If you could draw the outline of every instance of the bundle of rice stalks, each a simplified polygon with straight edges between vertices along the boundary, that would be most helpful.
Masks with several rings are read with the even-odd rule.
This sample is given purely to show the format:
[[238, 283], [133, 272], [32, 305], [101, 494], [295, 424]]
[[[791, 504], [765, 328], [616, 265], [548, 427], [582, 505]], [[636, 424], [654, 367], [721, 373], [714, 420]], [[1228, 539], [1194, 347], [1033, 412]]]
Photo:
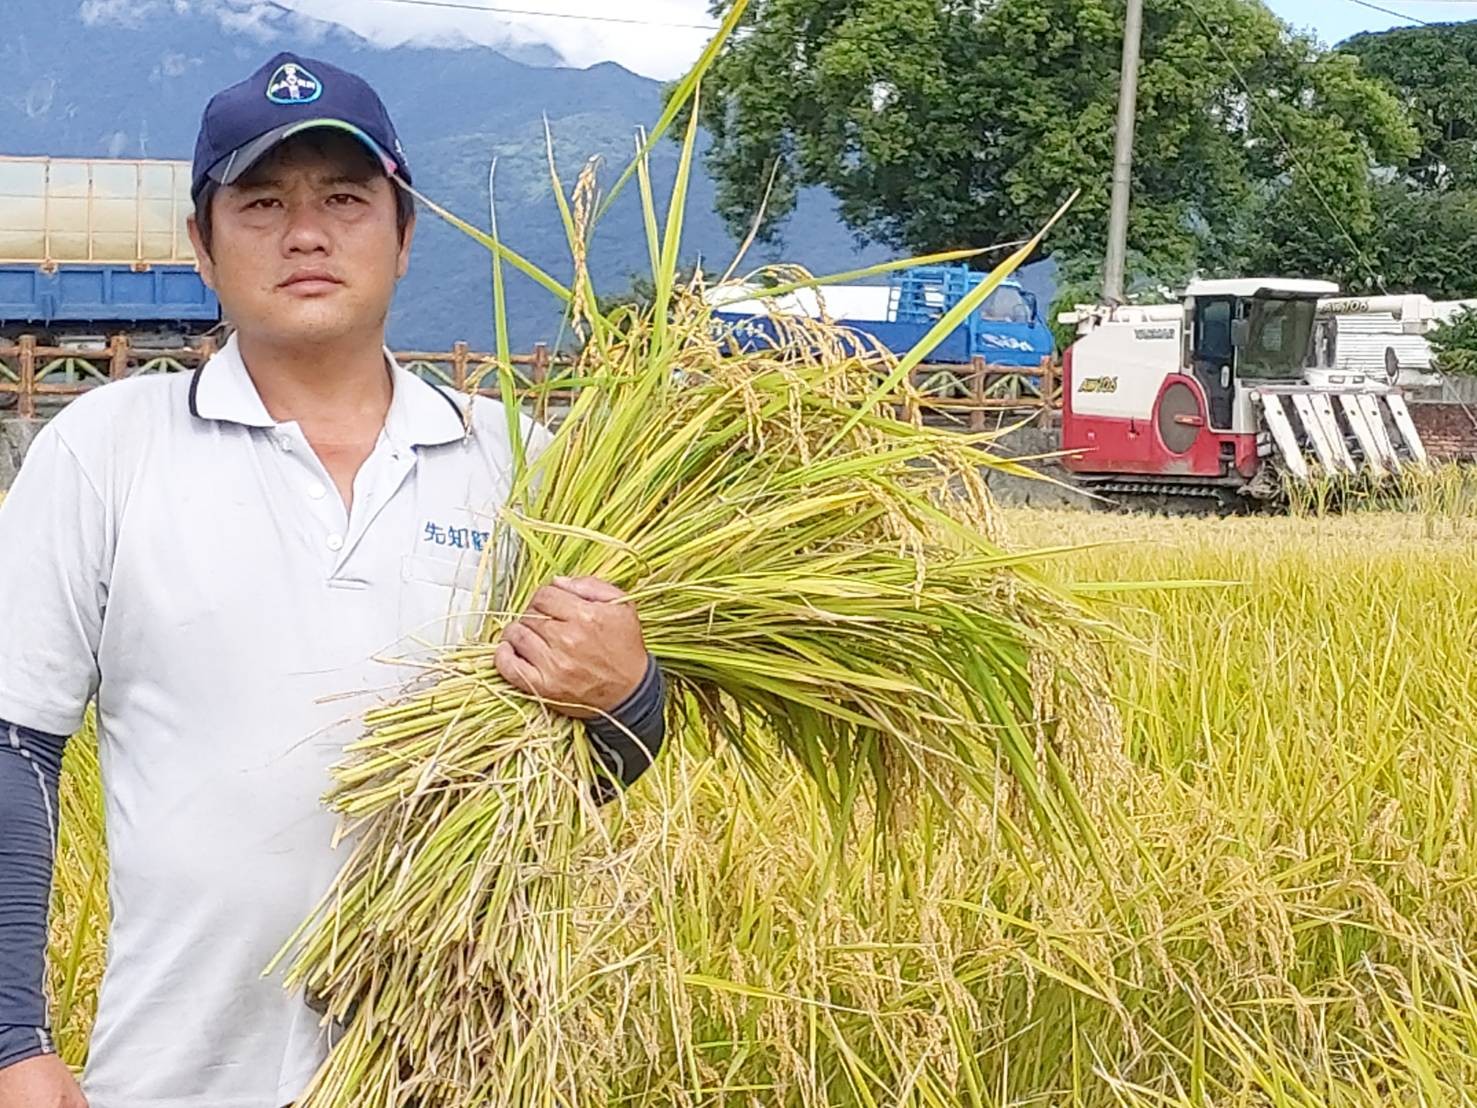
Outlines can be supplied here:
[[[502, 631], [551, 577], [598, 576], [626, 590], [674, 690], [672, 730], [697, 750], [784, 751], [817, 781], [839, 833], [864, 806], [883, 835], [906, 802], [970, 792], [996, 799], [1005, 843], [1047, 842], [1064, 858], [1079, 858], [1093, 840], [1072, 784], [1071, 721], [1098, 728], [1072, 601], [998, 546], [981, 466], [1002, 465], [974, 441], [883, 410], [925, 352], [885, 365], [824, 324], [802, 325], [782, 349], [743, 351], [716, 338], [702, 297], [674, 289], [694, 122], [664, 229], [657, 220], [643, 154], [633, 168], [644, 202], [657, 294], [651, 311], [599, 315], [583, 257], [597, 203], [590, 171], [564, 208], [576, 270], [571, 289], [537, 275], [569, 303], [571, 323], [584, 339], [577, 400], [551, 440], [536, 452], [517, 411], [506, 350], [501, 350], [506, 404], [519, 469], [485, 564], [481, 626], [402, 701], [370, 715], [328, 798], [354, 847], [323, 909], [295, 940], [290, 982], [322, 1000], [342, 1035], [302, 1107], [589, 1104], [605, 1099], [592, 1036], [607, 1024], [594, 1009], [601, 981], [622, 968], [585, 957], [630, 908], [621, 894], [618, 842], [594, 802], [596, 772], [581, 725], [515, 691], [498, 676], [492, 657]], [[945, 335], [1036, 247], [1017, 253], [938, 329]], [[501, 261], [536, 272], [497, 240], [494, 220], [495, 291], [502, 323]]]

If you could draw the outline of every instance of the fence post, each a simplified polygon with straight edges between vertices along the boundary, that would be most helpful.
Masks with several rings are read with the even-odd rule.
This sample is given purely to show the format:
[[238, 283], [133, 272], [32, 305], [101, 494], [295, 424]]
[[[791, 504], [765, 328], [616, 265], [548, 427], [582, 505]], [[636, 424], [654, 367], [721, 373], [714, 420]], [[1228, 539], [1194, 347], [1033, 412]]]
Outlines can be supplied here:
[[975, 433], [983, 432], [986, 427], [984, 402], [986, 398], [986, 381], [988, 369], [986, 360], [983, 356], [975, 355], [972, 359], [971, 390], [972, 407], [969, 418], [970, 432]]
[[127, 374], [128, 368], [129, 340], [126, 334], [118, 333], [113, 336], [110, 342], [110, 363], [109, 376], [111, 381], [117, 381], [123, 379]]
[[1056, 423], [1056, 392], [1057, 386], [1056, 363], [1052, 357], [1043, 359], [1041, 370], [1042, 425], [1047, 428], [1055, 427]]
[[546, 423], [549, 400], [549, 395], [546, 387], [548, 379], [551, 359], [548, 346], [542, 342], [535, 345], [532, 359], [531, 380], [535, 387], [534, 408], [534, 418], [540, 423]]
[[455, 388], [459, 393], [465, 391], [468, 377], [469, 353], [469, 344], [464, 341], [459, 341], [453, 344], [452, 359], [452, 381]]
[[21, 418], [32, 419], [36, 416], [36, 339], [34, 335], [29, 334], [19, 337], [19, 379], [18, 414]]

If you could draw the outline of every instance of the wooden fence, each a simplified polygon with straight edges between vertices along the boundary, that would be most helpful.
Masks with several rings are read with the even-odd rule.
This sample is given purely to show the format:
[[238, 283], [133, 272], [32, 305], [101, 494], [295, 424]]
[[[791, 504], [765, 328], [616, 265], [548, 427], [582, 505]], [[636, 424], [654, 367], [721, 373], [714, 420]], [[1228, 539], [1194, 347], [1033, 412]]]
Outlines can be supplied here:
[[[100, 385], [132, 376], [193, 371], [216, 353], [216, 340], [206, 337], [189, 347], [162, 349], [134, 346], [125, 335], [115, 336], [107, 346], [91, 348], [45, 347], [29, 334], [14, 341], [0, 340], [0, 408], [13, 408], [21, 418], [33, 418]], [[915, 371], [912, 382], [925, 415], [977, 431], [987, 429], [992, 416], [999, 420], [1043, 413], [1048, 419], [1060, 406], [1060, 379], [1054, 362], [1046, 360], [1035, 370], [993, 366], [978, 357], [970, 366], [924, 366]], [[459, 342], [448, 352], [405, 351], [395, 354], [401, 365], [424, 378], [463, 391], [474, 388], [486, 394], [496, 394], [498, 378], [495, 355], [472, 351], [467, 343]], [[543, 419], [573, 399], [574, 388], [561, 388], [560, 381], [574, 368], [568, 359], [539, 344], [531, 354], [513, 356], [512, 361], [524, 398]]]

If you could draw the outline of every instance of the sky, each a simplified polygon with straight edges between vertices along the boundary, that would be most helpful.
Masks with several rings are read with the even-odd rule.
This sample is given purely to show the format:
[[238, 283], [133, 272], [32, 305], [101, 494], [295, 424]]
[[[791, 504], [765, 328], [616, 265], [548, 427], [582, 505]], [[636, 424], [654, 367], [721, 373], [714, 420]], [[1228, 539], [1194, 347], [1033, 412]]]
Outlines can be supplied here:
[[1288, 22], [1301, 29], [1313, 29], [1326, 43], [1334, 43], [1360, 32], [1385, 30], [1397, 26], [1414, 24], [1418, 21], [1435, 22], [1477, 19], [1477, 0], [1370, 0], [1374, 7], [1400, 13], [1408, 18], [1402, 19], [1347, 0], [1265, 0], [1270, 8]]
[[[541, 43], [551, 46], [570, 64], [582, 67], [611, 59], [636, 72], [662, 80], [684, 73], [710, 37], [709, 0], [82, 0], [83, 15], [98, 19], [137, 19], [158, 9], [215, 8], [232, 29], [246, 31], [281, 21], [284, 7], [349, 27], [373, 41], [391, 45], [413, 40], [447, 41], [464, 38], [494, 46]], [[1477, 19], [1477, 0], [1368, 0], [1372, 7], [1350, 0], [1265, 0], [1276, 13], [1299, 28], [1311, 30], [1329, 44], [1361, 31], [1382, 30], [1407, 22]], [[1405, 14], [1408, 20], [1373, 9]], [[532, 13], [562, 13], [563, 18]]]

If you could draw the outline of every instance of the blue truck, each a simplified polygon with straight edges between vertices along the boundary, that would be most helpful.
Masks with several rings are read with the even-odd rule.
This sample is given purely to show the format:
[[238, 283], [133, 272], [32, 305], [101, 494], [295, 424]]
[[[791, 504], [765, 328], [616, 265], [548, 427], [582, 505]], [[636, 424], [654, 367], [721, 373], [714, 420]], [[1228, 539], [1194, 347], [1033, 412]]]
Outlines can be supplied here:
[[189, 163], [145, 160], [0, 157], [0, 339], [31, 333], [47, 344], [84, 346], [104, 342], [113, 334], [126, 333], [142, 346], [183, 346], [220, 323], [220, 303], [199, 276], [185, 222], [189, 211]]
[[[715, 319], [726, 332], [742, 342], [773, 343], [778, 337], [771, 315], [826, 318], [901, 357], [915, 347], [948, 312], [984, 281], [986, 275], [962, 266], [932, 266], [900, 271], [886, 285], [830, 286], [772, 300], [752, 299], [753, 286], [720, 286], [709, 292]], [[967, 365], [979, 357], [992, 366], [1033, 370], [1055, 354], [1054, 338], [1035, 296], [1015, 280], [1008, 280], [992, 293], [979, 310], [946, 337], [927, 360], [932, 365]]]

